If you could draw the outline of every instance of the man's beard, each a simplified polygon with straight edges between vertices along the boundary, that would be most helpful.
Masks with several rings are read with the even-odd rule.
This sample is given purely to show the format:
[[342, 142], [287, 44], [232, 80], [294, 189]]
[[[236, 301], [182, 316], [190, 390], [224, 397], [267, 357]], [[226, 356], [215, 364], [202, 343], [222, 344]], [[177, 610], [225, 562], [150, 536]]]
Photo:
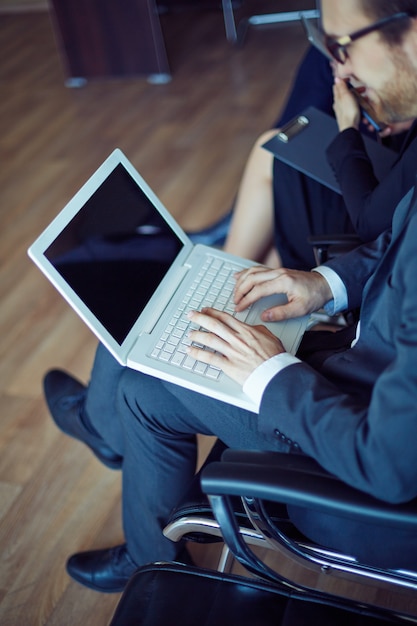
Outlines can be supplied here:
[[396, 72], [396, 78], [395, 83], [390, 83], [383, 89], [378, 91], [379, 101], [373, 104], [378, 118], [387, 123], [392, 123], [406, 121], [412, 119], [417, 118], [417, 69], [406, 55], [400, 51], [395, 51], [393, 55]]

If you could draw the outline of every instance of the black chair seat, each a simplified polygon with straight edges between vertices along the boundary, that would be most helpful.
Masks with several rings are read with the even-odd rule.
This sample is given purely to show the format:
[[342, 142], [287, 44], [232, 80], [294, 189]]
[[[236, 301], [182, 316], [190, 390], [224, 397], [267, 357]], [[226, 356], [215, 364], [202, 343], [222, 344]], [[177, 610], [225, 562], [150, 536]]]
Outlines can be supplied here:
[[358, 606], [349, 606], [342, 601], [326, 600], [312, 593], [307, 595], [291, 591], [283, 585], [270, 584], [262, 581], [174, 564], [161, 563], [144, 566], [133, 576], [125, 590], [109, 626], [312, 626], [381, 626], [392, 623], [402, 623], [387, 614], [366, 610]]

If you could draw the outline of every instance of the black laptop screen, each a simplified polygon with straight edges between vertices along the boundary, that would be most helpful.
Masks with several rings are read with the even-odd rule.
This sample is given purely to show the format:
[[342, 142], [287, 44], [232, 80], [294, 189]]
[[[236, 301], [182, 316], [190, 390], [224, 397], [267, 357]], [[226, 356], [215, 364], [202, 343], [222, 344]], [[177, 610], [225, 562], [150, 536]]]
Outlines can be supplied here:
[[45, 255], [68, 284], [112, 336], [117, 343], [121, 345], [183, 246], [183, 244], [123, 166], [119, 164], [110, 174], [61, 233], [47, 249]]

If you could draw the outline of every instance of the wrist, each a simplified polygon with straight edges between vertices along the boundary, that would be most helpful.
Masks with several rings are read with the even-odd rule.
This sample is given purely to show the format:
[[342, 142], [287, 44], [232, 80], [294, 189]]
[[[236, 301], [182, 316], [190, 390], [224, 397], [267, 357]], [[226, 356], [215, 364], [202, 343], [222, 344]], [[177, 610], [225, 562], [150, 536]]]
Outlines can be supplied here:
[[341, 133], [349, 129], [359, 130], [360, 119], [356, 118], [351, 118], [339, 119], [337, 120], [339, 132]]
[[358, 130], [359, 126], [359, 125], [352, 123], [350, 124], [348, 124], [339, 126], [339, 131], [340, 133], [350, 129], [357, 130]]
[[328, 302], [333, 299], [333, 293], [329, 284], [324, 275], [318, 272], [313, 270], [312, 273], [314, 274], [316, 282], [317, 306], [317, 310], [323, 306]]

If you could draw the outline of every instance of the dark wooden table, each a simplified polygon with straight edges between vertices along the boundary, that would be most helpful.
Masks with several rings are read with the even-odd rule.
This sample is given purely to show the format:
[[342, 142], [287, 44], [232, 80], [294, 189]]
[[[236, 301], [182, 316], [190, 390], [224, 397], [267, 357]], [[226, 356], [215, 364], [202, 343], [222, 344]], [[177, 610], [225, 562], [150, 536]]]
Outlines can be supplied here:
[[71, 87], [81, 86], [87, 79], [111, 77], [147, 76], [150, 82], [166, 82], [170, 80], [170, 70], [155, 0], [125, 0], [119, 3], [112, 0], [52, 0], [51, 12], [57, 41], [61, 51], [67, 77], [66, 84]]

